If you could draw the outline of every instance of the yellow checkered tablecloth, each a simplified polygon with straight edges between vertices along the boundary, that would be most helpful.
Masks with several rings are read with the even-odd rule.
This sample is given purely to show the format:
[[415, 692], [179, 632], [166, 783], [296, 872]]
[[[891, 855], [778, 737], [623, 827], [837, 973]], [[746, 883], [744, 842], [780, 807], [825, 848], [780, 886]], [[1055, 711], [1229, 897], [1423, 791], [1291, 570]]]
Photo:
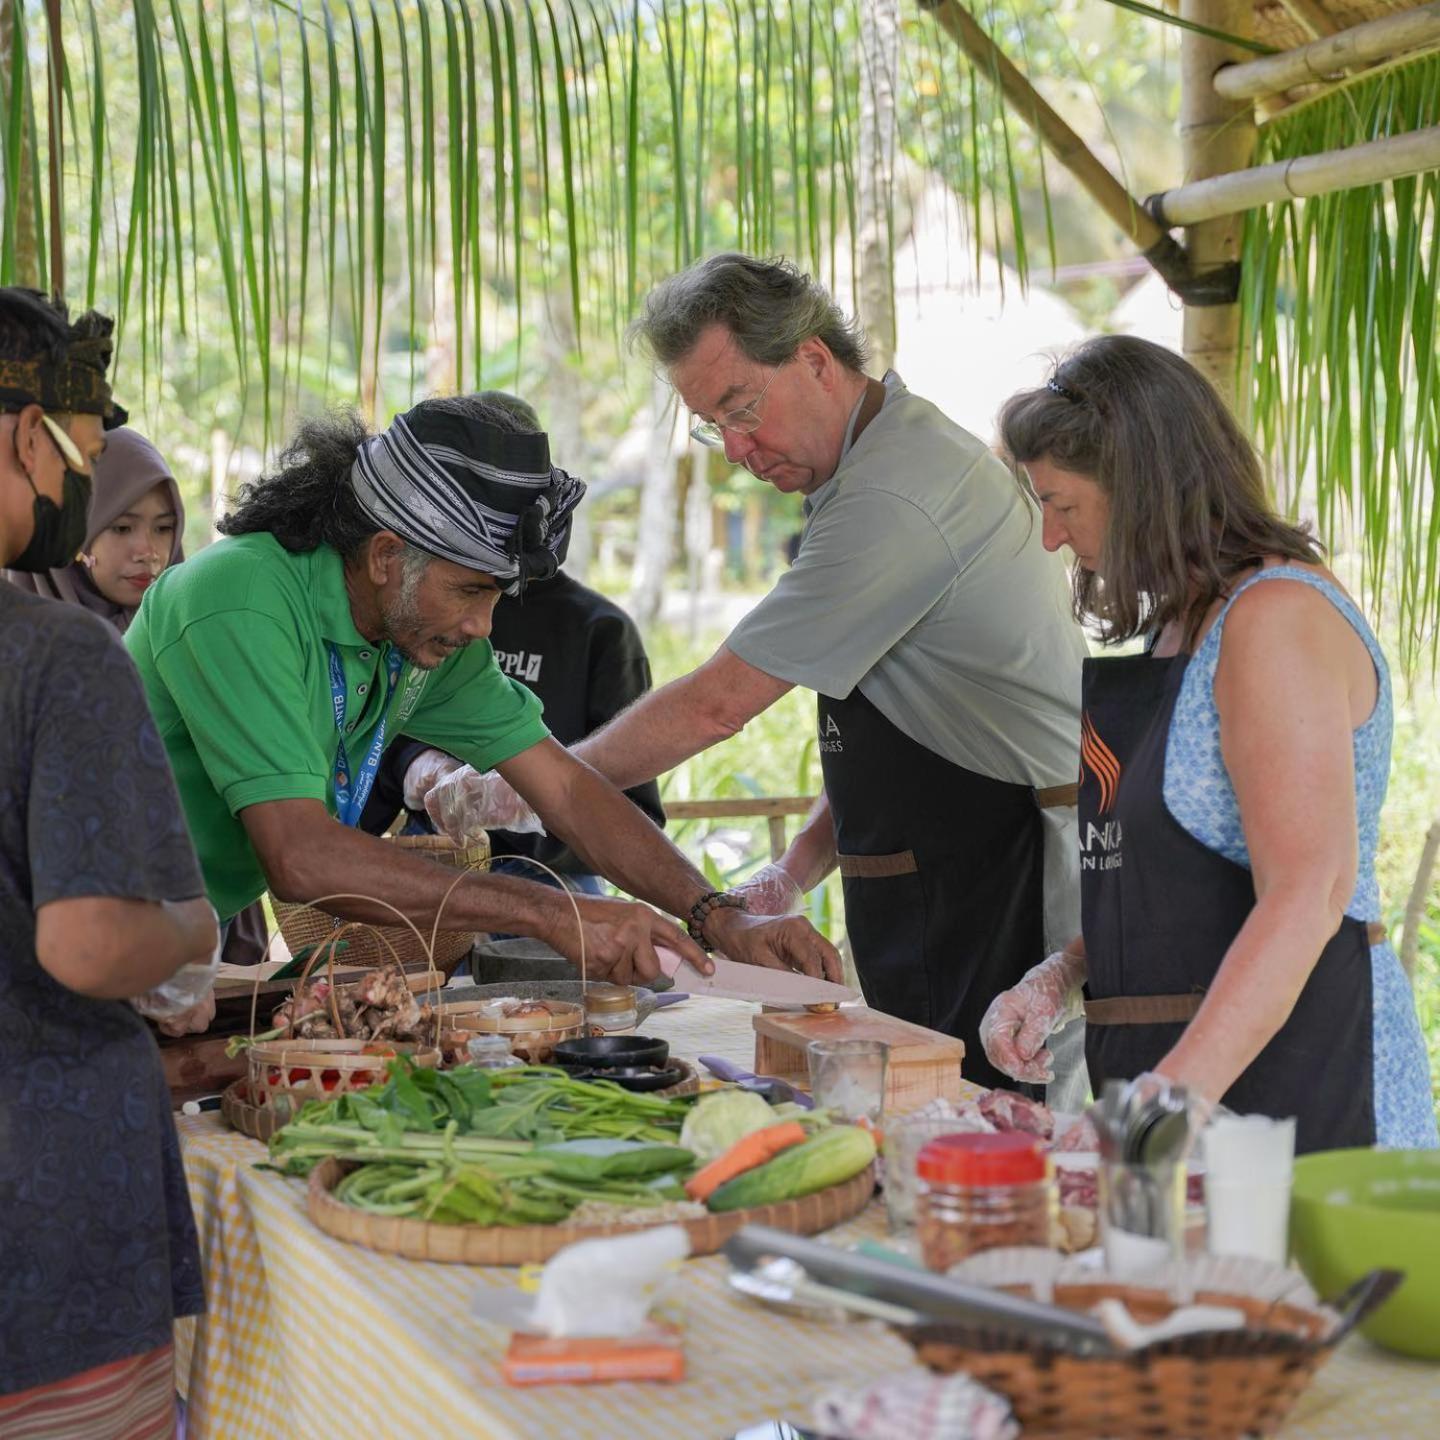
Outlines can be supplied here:
[[[720, 1439], [771, 1418], [807, 1424], [812, 1396], [831, 1385], [860, 1383], [913, 1362], [907, 1345], [873, 1321], [834, 1327], [786, 1319], [741, 1301], [724, 1284], [728, 1266], [720, 1257], [690, 1261], [673, 1293], [686, 1322], [687, 1379], [678, 1385], [621, 1384], [513, 1389], [498, 1378], [508, 1332], [469, 1313], [480, 1288], [514, 1286], [515, 1271], [405, 1261], [334, 1241], [313, 1226], [305, 1213], [303, 1183], [253, 1168], [266, 1152], [212, 1114], [178, 1120], [206, 1273], [209, 1314], [177, 1325], [177, 1381], [188, 1403], [192, 1440], [331, 1440], [352, 1428], [371, 1437], [407, 1437], [419, 1433], [510, 1440]], [[1440, 1409], [1440, 1367], [1386, 1355], [1357, 1338], [1344, 1345], [1302, 1399], [1284, 1435], [1292, 1440], [1432, 1436]], [[682, 1056], [711, 1052], [748, 1064], [752, 1058], [751, 1005], [698, 999], [655, 1015], [645, 1030], [666, 1037]], [[880, 1235], [881, 1213], [874, 1207], [835, 1236]]]

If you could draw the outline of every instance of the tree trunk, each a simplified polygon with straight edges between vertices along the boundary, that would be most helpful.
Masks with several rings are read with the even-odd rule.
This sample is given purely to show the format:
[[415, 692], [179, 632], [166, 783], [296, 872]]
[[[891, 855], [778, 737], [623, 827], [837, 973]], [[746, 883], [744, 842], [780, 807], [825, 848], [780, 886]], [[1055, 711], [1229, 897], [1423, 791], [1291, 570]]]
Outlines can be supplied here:
[[1431, 894], [1431, 881], [1440, 852], [1440, 814], [1438, 814], [1426, 833], [1410, 894], [1405, 908], [1399, 957], [1406, 974], [1413, 982], [1418, 954], [1420, 928], [1424, 920]]
[[[1246, 168], [1252, 159], [1257, 134], [1251, 102], [1224, 101], [1214, 89], [1214, 75], [1221, 66], [1247, 57], [1235, 47], [1186, 31], [1181, 41], [1182, 77], [1180, 121], [1185, 181], [1190, 182]], [[1233, 406], [1240, 392], [1240, 308], [1238, 302], [1209, 306], [1185, 306], [1183, 344], [1185, 356], [1202, 371]], [[1240, 261], [1245, 217], [1237, 213], [1187, 227], [1184, 240], [1195, 271], [1201, 273]], [[1253, 0], [1181, 0], [1181, 17], [1244, 38], [1254, 32]]]
[[[33, 140], [28, 123], [28, 107], [22, 107], [20, 113], [21, 133], [16, 202], [15, 256], [14, 283], [32, 288], [40, 288], [39, 246], [33, 200]], [[13, 77], [15, 48], [21, 41], [15, 22], [15, 6], [23, 0], [0, 0], [0, 104], [8, 108]]]
[[711, 497], [708, 473], [710, 452], [707, 447], [692, 445], [684, 508], [684, 542], [688, 587], [688, 632], [692, 646], [699, 641], [703, 604], [708, 595], [710, 567], [707, 563], [711, 547], [712, 522], [711, 517]]
[[857, 151], [857, 240], [856, 309], [869, 340], [872, 371], [881, 375], [893, 364], [897, 341], [894, 295], [894, 223], [893, 198], [897, 126], [895, 97], [898, 86], [899, 0], [864, 0], [861, 10], [861, 41], [862, 59], [859, 132]]
[[641, 627], [648, 629], [659, 616], [667, 574], [673, 553], [676, 510], [676, 463], [672, 441], [677, 412], [670, 387], [657, 375], [653, 379], [649, 405], [650, 427], [640, 501], [636, 553], [630, 600], [631, 613]]
[[[548, 435], [552, 464], [582, 477], [591, 474], [593, 454], [586, 446], [583, 425], [587, 381], [575, 362], [577, 341], [569, 293], [567, 289], [547, 293], [539, 340], [546, 378], [541, 396], [521, 395], [534, 406]], [[572, 577], [583, 582], [588, 571], [592, 543], [591, 504], [586, 502], [573, 512], [571, 537], [564, 568]]]

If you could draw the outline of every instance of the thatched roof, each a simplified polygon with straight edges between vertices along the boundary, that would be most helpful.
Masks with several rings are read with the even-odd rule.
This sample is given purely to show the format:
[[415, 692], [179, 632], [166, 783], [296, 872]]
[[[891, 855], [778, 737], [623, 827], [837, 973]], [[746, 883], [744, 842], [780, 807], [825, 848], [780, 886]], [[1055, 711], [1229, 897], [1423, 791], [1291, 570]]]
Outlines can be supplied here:
[[[1337, 31], [1396, 12], [1417, 8], [1425, 0], [1307, 0], [1293, 8], [1323, 13], [1332, 21]], [[1312, 30], [1301, 23], [1282, 0], [1256, 0], [1256, 38], [1279, 49], [1295, 48], [1316, 37]]]

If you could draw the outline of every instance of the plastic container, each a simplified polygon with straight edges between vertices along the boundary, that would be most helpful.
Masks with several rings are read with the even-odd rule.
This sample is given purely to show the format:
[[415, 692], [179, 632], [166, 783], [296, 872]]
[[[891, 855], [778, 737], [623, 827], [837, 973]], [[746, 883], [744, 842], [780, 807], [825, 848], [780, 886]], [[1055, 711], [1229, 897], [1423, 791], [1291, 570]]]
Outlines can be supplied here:
[[469, 1063], [477, 1069], [493, 1070], [520, 1067], [526, 1063], [511, 1053], [510, 1041], [504, 1034], [480, 1033], [470, 1037], [466, 1046]]
[[1016, 1246], [1049, 1246], [1057, 1208], [1056, 1190], [1048, 1158], [1036, 1137], [1016, 1133], [947, 1135], [927, 1142], [917, 1156], [916, 1226], [925, 1265], [940, 1274], [973, 1253], [992, 1248]]
[[584, 1003], [587, 1027], [592, 1036], [634, 1034], [638, 1023], [635, 992], [634, 987], [599, 983], [586, 986]]

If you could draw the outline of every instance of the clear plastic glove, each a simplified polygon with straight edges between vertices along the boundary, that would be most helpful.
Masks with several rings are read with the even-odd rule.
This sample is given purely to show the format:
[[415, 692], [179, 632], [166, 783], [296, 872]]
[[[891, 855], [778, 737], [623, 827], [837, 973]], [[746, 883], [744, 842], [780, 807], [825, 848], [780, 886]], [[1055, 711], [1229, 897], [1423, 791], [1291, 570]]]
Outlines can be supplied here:
[[194, 1006], [168, 1019], [157, 1019], [156, 1024], [161, 1033], [173, 1037], [202, 1033], [208, 1030], [214, 1019], [216, 1011], [215, 993], [212, 987]]
[[519, 833], [546, 834], [543, 823], [521, 796], [495, 771], [479, 772], [466, 764], [434, 784], [425, 797], [424, 808], [437, 829], [457, 845], [475, 843], [487, 830], [496, 829]]
[[734, 889], [746, 899], [745, 909], [752, 915], [779, 916], [799, 913], [803, 909], [804, 895], [800, 888], [785, 870], [775, 862], [764, 866], [746, 881]]
[[431, 748], [421, 751], [410, 764], [406, 771], [403, 788], [403, 801], [407, 810], [418, 811], [424, 809], [426, 798], [435, 785], [458, 771], [469, 768], [464, 762], [440, 750]]
[[982, 1047], [992, 1064], [1017, 1080], [1034, 1083], [1049, 1083], [1054, 1079], [1053, 1058], [1045, 1042], [1054, 1031], [1080, 1013], [1080, 988], [1086, 976], [1085, 959], [1062, 949], [1028, 971], [1018, 984], [994, 997], [978, 1028]]
[[[221, 962], [222, 941], [218, 941], [208, 961], [187, 963], [164, 981], [147, 992], [130, 1000], [132, 1007], [143, 1016], [155, 1021], [166, 1034], [186, 1034], [207, 1028], [214, 1014], [213, 984]], [[183, 1028], [171, 1029], [170, 1024], [183, 1021]], [[196, 1023], [207, 1008], [202, 1023]]]

